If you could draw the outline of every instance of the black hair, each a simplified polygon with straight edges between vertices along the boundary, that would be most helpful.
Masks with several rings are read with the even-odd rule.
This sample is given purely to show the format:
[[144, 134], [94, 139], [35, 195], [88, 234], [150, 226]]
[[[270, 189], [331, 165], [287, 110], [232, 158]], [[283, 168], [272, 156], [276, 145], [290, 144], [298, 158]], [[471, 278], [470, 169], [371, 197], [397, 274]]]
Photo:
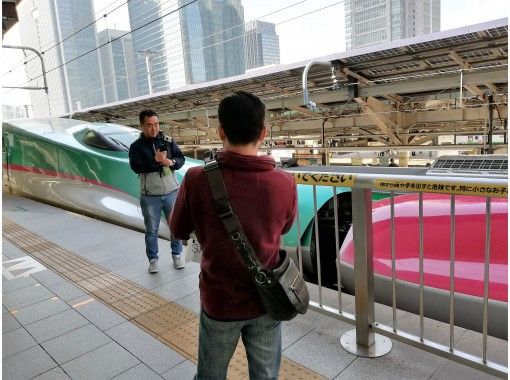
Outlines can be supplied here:
[[250, 93], [242, 91], [238, 91], [232, 95], [228, 96], [221, 100], [218, 110], [219, 121], [229, 142], [234, 145], [243, 145], [256, 142], [260, 136], [262, 130], [264, 126], [265, 114], [265, 107], [262, 101], [256, 96]]
[[139, 121], [141, 126], [144, 122], [146, 117], [152, 117], [154, 116], [158, 117], [157, 113], [153, 110], [151, 109], [145, 109], [141, 111], [139, 115]]

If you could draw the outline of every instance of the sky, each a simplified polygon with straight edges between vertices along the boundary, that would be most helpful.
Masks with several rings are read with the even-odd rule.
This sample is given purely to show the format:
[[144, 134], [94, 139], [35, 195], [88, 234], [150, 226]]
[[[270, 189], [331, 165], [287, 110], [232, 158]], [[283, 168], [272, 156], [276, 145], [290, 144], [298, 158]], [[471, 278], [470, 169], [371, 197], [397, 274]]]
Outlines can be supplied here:
[[[345, 51], [345, 41], [344, 0], [242, 0], [244, 10], [245, 22], [255, 19], [275, 23], [277, 32], [280, 38], [280, 52], [282, 65]], [[446, 30], [496, 19], [508, 17], [508, 0], [441, 0], [441, 30]], [[129, 30], [129, 19], [126, 6], [118, 9], [117, 27]], [[115, 0], [93, 0], [96, 11]], [[99, 30], [104, 28], [104, 24], [97, 25]], [[108, 11], [109, 7], [103, 10]]]
[[[244, 10], [245, 22], [255, 19], [259, 19], [276, 24], [276, 30], [280, 40], [280, 63], [285, 64], [308, 60], [345, 51], [345, 45], [344, 0], [242, 0]], [[508, 17], [508, 0], [441, 0], [441, 31], [501, 18]], [[129, 30], [129, 19], [126, 5], [108, 15], [108, 26], [101, 16], [112, 8], [123, 2], [122, 0], [93, 0], [97, 18], [101, 18], [96, 25], [99, 32], [106, 27]], [[9, 91], [9, 96], [2, 96], [3, 104], [26, 104], [28, 98], [26, 90]], [[0, 62], [4, 74], [10, 69], [9, 62], [19, 62], [21, 58], [20, 52], [9, 51], [3, 49]], [[19, 71], [2, 77], [2, 84], [7, 85], [15, 85], [25, 81], [23, 71]], [[4, 37], [3, 44], [20, 44], [17, 26]]]

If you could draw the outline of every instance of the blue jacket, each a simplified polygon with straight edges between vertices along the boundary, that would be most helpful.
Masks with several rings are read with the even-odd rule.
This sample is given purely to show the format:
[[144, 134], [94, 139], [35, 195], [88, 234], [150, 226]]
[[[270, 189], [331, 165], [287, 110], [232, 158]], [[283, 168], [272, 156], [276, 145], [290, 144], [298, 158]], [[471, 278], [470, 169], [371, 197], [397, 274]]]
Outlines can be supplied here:
[[[174, 174], [174, 171], [182, 167], [185, 161], [184, 156], [178, 146], [173, 139], [165, 136], [161, 131], [155, 139], [148, 138], [141, 134], [139, 138], [131, 144], [129, 151], [129, 157], [130, 165], [133, 171], [140, 175], [140, 190], [142, 194], [149, 195], [162, 195], [176, 190], [179, 186]], [[171, 168], [171, 175], [165, 175], [162, 167], [155, 159], [155, 151], [167, 151], [167, 158], [174, 160], [175, 164]]]

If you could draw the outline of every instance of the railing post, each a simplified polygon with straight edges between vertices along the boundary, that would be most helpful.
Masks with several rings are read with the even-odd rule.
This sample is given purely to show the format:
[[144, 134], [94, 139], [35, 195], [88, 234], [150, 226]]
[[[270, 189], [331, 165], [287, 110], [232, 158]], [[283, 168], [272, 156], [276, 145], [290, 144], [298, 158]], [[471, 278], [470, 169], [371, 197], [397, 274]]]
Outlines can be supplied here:
[[372, 328], [374, 321], [374, 283], [373, 260], [372, 215], [372, 189], [352, 188], [353, 239], [355, 250], [354, 268], [355, 284], [355, 307], [356, 329], [345, 333], [341, 339], [342, 346], [348, 351], [356, 355], [367, 357], [376, 357], [384, 355], [390, 351], [392, 346], [391, 340], [381, 335], [375, 334]]

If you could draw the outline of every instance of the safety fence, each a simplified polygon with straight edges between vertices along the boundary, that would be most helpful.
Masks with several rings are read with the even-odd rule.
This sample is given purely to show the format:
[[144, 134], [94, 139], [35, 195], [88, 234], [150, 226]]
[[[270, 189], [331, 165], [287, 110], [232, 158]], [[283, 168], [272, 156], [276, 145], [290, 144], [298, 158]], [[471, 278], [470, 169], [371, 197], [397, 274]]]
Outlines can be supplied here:
[[[500, 279], [507, 276], [507, 261], [491, 257], [495, 250], [507, 252], [507, 246], [500, 247], [509, 238], [506, 226], [498, 237], [490, 219], [497, 215], [507, 220], [507, 179], [428, 176], [386, 175], [292, 171], [298, 185], [313, 186], [313, 214], [314, 256], [318, 288], [318, 300], [310, 303], [312, 309], [324, 314], [355, 325], [355, 329], [342, 335], [341, 343], [345, 349], [357, 355], [369, 357], [381, 356], [391, 350], [391, 338], [502, 378], [507, 378], [508, 370], [506, 366], [487, 360], [488, 335], [507, 340], [507, 307], [506, 282]], [[353, 282], [355, 313], [349, 313], [342, 309], [342, 288], [338, 285], [338, 307], [324, 305], [323, 298], [321, 251], [317, 189], [323, 186], [331, 187], [334, 217], [337, 285]], [[474, 355], [456, 349], [454, 330], [457, 325], [481, 333], [481, 356]], [[337, 191], [351, 191], [352, 215], [352, 229], [341, 242], [338, 231], [340, 223], [338, 212], [340, 199]], [[425, 317], [449, 322], [449, 344], [445, 345], [425, 338]], [[397, 310], [404, 310], [419, 315], [419, 336], [414, 335], [398, 328]], [[382, 324], [375, 319], [374, 307], [376, 299], [392, 307], [392, 322], [390, 326]], [[459, 252], [459, 248], [465, 241], [458, 242], [478, 230], [478, 243], [471, 242], [471, 252]], [[447, 252], [438, 252], [442, 246], [433, 244], [446, 234], [448, 238]], [[301, 237], [307, 222], [298, 213], [297, 234]], [[311, 255], [298, 243], [297, 255], [302, 270], [304, 255]], [[503, 286], [503, 299], [495, 299], [493, 286]], [[373, 203], [375, 192], [385, 192], [386, 199]], [[386, 256], [381, 255], [381, 244], [386, 244]], [[479, 285], [478, 293], [470, 288], [474, 282]], [[414, 235], [405, 225], [415, 224]], [[465, 257], [474, 252], [480, 259]], [[353, 262], [348, 262], [350, 248]], [[423, 230], [427, 225], [428, 236]], [[409, 244], [416, 248], [409, 250]], [[379, 295], [384, 290], [386, 295]]]

